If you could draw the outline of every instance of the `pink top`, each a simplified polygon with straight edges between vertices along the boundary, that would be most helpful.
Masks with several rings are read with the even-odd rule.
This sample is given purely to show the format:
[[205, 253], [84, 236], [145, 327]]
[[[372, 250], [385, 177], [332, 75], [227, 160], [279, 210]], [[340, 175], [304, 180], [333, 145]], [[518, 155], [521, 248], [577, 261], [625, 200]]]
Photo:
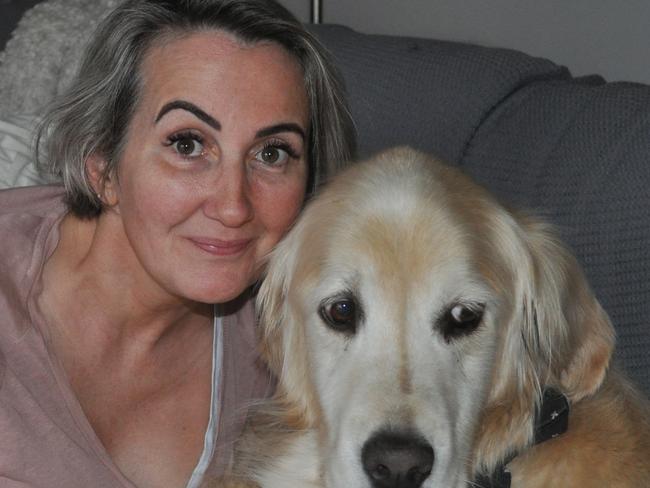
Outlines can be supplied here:
[[[93, 430], [71, 388], [61, 364], [48, 348], [48, 329], [35, 304], [41, 286], [41, 273], [45, 262], [54, 250], [59, 239], [58, 224], [66, 213], [61, 186], [41, 186], [0, 191], [0, 488], [48, 487], [84, 488], [121, 487], [135, 487], [114, 464]], [[221, 341], [222, 359], [215, 382], [218, 389], [213, 396], [220, 401], [212, 410], [218, 412], [215, 444], [205, 446], [214, 456], [207, 472], [211, 476], [220, 476], [231, 459], [233, 442], [241, 431], [247, 403], [270, 394], [272, 383], [268, 372], [260, 365], [256, 354], [254, 313], [249, 299], [234, 311], [222, 317]]]

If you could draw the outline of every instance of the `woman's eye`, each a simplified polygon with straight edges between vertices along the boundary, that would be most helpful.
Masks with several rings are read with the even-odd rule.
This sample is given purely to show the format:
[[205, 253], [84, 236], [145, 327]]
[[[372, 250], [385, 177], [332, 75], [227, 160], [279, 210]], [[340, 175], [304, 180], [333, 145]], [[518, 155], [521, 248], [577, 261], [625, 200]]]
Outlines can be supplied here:
[[200, 155], [203, 151], [203, 147], [201, 143], [193, 139], [188, 138], [186, 139], [181, 139], [175, 143], [175, 148], [178, 153], [183, 156], [190, 157], [195, 157]]
[[270, 145], [266, 146], [255, 154], [255, 159], [267, 165], [272, 166], [281, 166], [286, 163], [290, 156], [290, 152], [286, 149], [278, 146]]
[[169, 143], [178, 154], [186, 158], [194, 158], [200, 156], [204, 151], [203, 145], [199, 137], [191, 134], [182, 134], [180, 135], [170, 137]]

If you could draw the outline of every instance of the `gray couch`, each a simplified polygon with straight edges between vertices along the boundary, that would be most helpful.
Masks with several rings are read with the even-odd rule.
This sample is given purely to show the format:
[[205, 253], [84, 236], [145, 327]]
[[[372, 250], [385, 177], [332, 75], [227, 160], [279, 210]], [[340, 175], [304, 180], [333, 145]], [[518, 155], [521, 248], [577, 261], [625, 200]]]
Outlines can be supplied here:
[[[407, 144], [429, 152], [464, 169], [509, 204], [529, 209], [555, 223], [582, 263], [600, 301], [611, 316], [619, 337], [616, 360], [649, 396], [650, 387], [650, 87], [638, 84], [606, 83], [598, 76], [574, 79], [567, 70], [550, 62], [513, 51], [422, 39], [364, 35], [340, 26], [326, 25], [309, 27], [332, 52], [344, 75], [359, 136], [360, 157], [389, 146]], [[14, 26], [2, 25], [6, 31]]]

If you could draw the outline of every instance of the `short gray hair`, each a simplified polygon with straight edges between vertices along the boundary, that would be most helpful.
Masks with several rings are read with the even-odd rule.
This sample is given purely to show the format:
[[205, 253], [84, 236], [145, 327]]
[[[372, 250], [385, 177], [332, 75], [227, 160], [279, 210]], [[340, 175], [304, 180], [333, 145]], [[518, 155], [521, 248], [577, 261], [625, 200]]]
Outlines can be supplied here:
[[99, 155], [107, 162], [103, 178], [115, 171], [124, 146], [127, 132], [142, 90], [140, 70], [144, 57], [155, 41], [171, 34], [186, 34], [203, 30], [221, 30], [248, 44], [270, 41], [281, 45], [302, 67], [310, 111], [310, 127], [308, 144], [309, 178], [309, 192], [317, 187], [325, 178], [354, 157], [356, 138], [353, 122], [347, 106], [343, 83], [327, 50], [300, 23], [291, 13], [274, 0], [127, 0], [113, 11], [100, 25], [85, 51], [78, 73], [71, 86], [46, 114], [39, 128], [36, 145], [38, 163], [41, 169], [63, 178], [69, 210], [79, 216], [89, 218], [98, 216], [102, 210], [102, 202], [95, 193], [86, 174], [86, 160], [93, 155]]

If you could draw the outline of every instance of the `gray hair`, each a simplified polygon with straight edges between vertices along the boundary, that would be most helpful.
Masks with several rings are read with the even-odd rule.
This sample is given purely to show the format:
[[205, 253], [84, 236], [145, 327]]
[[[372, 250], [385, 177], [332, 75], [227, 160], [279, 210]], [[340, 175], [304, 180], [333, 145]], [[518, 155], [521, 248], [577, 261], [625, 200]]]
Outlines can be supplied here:
[[328, 52], [300, 23], [291, 13], [274, 0], [127, 0], [112, 12], [100, 25], [86, 50], [77, 75], [70, 88], [50, 109], [40, 125], [36, 142], [37, 160], [41, 170], [61, 177], [66, 190], [68, 208], [79, 217], [97, 217], [102, 212], [102, 202], [95, 193], [86, 173], [86, 160], [93, 155], [100, 155], [106, 162], [103, 178], [114, 173], [124, 146], [127, 132], [142, 90], [140, 68], [146, 54], [155, 41], [169, 35], [190, 33], [203, 30], [223, 30], [245, 43], [276, 42], [295, 58], [303, 70], [310, 111], [310, 126], [308, 144], [309, 192], [354, 156], [356, 138], [353, 122], [348, 109], [342, 81]]

